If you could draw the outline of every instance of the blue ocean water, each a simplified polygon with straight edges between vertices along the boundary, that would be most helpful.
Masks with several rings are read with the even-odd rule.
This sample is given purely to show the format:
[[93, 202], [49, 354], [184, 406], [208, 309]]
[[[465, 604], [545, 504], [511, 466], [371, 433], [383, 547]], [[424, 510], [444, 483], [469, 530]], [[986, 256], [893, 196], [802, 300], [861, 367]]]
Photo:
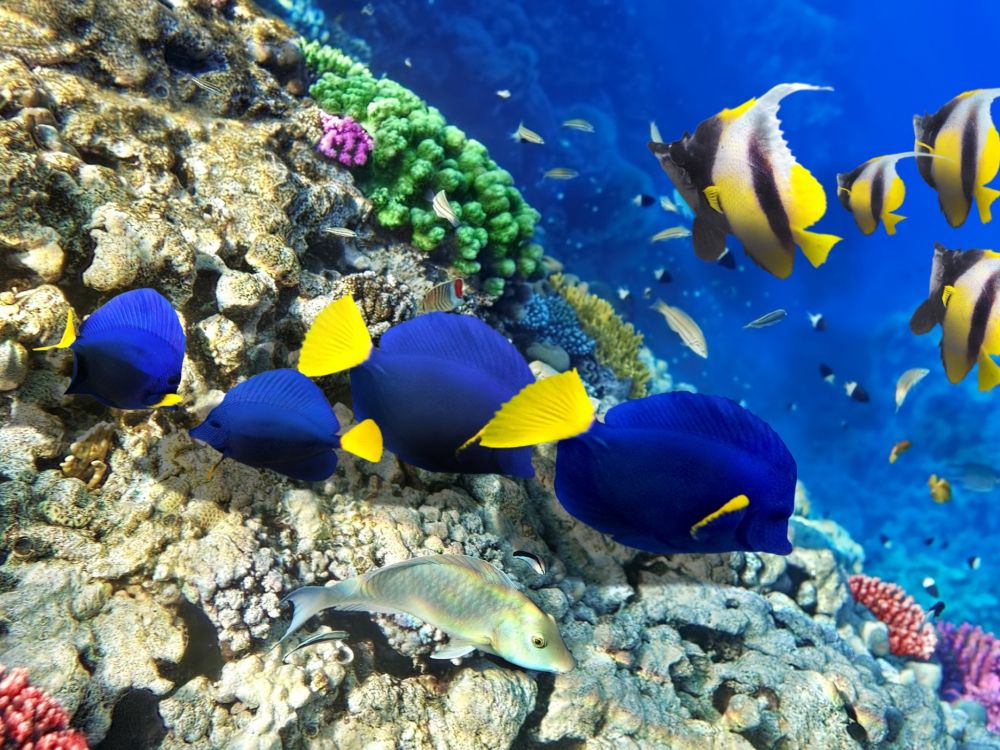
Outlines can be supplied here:
[[[955, 387], [947, 382], [938, 356], [938, 332], [918, 339], [908, 331], [909, 315], [926, 296], [934, 241], [951, 248], [997, 247], [997, 223], [982, 225], [974, 213], [961, 229], [950, 228], [912, 159], [898, 165], [908, 190], [897, 235], [862, 235], [836, 200], [836, 177], [874, 156], [913, 149], [912, 115], [935, 111], [961, 91], [998, 85], [990, 36], [1000, 23], [1000, 7], [977, 3], [952, 3], [946, 13], [923, 14], [904, 2], [770, 3], [721, 0], [712, 4], [609, 0], [535, 2], [427, 0], [320, 3], [320, 8], [370, 46], [370, 66], [413, 89], [488, 148], [543, 217], [542, 243], [636, 324], [657, 356], [668, 361], [674, 381], [743, 401], [778, 430], [792, 450], [812, 500], [812, 514], [834, 518], [865, 546], [866, 571], [900, 583], [927, 607], [935, 601], [920, 588], [923, 577], [936, 578], [948, 617], [1000, 629], [1000, 606], [989, 582], [997, 577], [1000, 518], [992, 511], [997, 493], [972, 493], [955, 480], [952, 503], [932, 503], [926, 481], [932, 472], [948, 477], [955, 462], [999, 463], [996, 395], [978, 393], [974, 374]], [[830, 207], [815, 229], [844, 237], [823, 267], [814, 270], [800, 254], [790, 280], [775, 280], [736, 251], [737, 271], [695, 259], [688, 239], [650, 244], [651, 234], [679, 223], [673, 214], [632, 205], [636, 194], [671, 195], [670, 183], [646, 147], [651, 119], [669, 142], [725, 107], [733, 107], [783, 81], [834, 86], [835, 92], [798, 93], [783, 102], [780, 117], [793, 154], [824, 184]], [[688, 352], [643, 297], [643, 288], [690, 313], [706, 332], [710, 355], [705, 361]], [[931, 370], [896, 414], [893, 388], [899, 374], [915, 366]], [[744, 323], [780, 306], [790, 317], [771, 329], [743, 330]], [[544, 148], [515, 142], [509, 137], [521, 121], [547, 138]], [[845, 381], [857, 381], [872, 395], [870, 404], [851, 401], [841, 387]], [[547, 181], [542, 174], [553, 167], [570, 167], [581, 175], [573, 181]], [[915, 446], [893, 466], [886, 461], [891, 445], [906, 438]], [[561, 121], [579, 116], [594, 124], [593, 134], [560, 128]], [[806, 312], [823, 313], [830, 327], [823, 333], [812, 330]], [[834, 369], [838, 380], [833, 388], [818, 375], [821, 361]], [[662, 265], [674, 281], [657, 285], [651, 272]], [[626, 303], [616, 297], [620, 285], [633, 292]], [[981, 568], [971, 569], [970, 557], [981, 557]]]

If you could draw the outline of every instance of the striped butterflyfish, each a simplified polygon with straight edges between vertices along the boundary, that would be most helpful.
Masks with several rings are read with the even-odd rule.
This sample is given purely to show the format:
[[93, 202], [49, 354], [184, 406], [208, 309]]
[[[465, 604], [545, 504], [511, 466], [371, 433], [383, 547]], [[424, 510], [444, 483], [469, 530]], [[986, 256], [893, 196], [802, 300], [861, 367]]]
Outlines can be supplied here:
[[940, 323], [942, 330], [941, 355], [947, 377], [951, 383], [959, 383], [978, 361], [978, 383], [980, 391], [989, 391], [1000, 383], [1000, 367], [992, 358], [1000, 353], [1000, 254], [989, 250], [952, 251], [937, 244], [932, 268], [929, 297], [915, 312], [910, 321], [911, 330], [918, 335], [927, 333]]
[[895, 168], [899, 159], [920, 155], [915, 152], [904, 152], [872, 158], [850, 172], [837, 174], [838, 197], [842, 205], [853, 214], [856, 224], [864, 234], [873, 234], [881, 220], [888, 235], [895, 235], [896, 225], [906, 217], [894, 213], [902, 204], [905, 197], [905, 187]]
[[760, 98], [750, 100], [735, 109], [727, 109], [698, 125], [695, 133], [668, 144], [652, 142], [647, 144], [695, 215], [691, 237], [697, 256], [713, 262], [725, 253], [726, 234], [734, 234], [743, 244], [746, 252], [759, 265], [778, 278], [788, 278], [793, 266], [796, 244], [815, 267], [823, 264], [839, 237], [807, 231], [826, 212], [826, 196], [820, 183], [795, 159], [783, 137], [777, 114], [781, 100], [796, 91], [832, 89], [805, 84], [778, 84]]
[[437, 312], [450, 312], [454, 310], [461, 304], [464, 293], [464, 282], [460, 277], [436, 285], [427, 291], [421, 301], [420, 313]]
[[1000, 192], [985, 185], [995, 178], [1000, 168], [1000, 137], [991, 119], [990, 108], [992, 101], [1000, 95], [1000, 88], [974, 90], [960, 94], [932, 115], [914, 116], [915, 148], [918, 152], [944, 157], [938, 159], [918, 158], [918, 168], [925, 181], [938, 191], [940, 207], [952, 227], [961, 226], [966, 219], [975, 197], [981, 221], [985, 224], [991, 220], [990, 206]]

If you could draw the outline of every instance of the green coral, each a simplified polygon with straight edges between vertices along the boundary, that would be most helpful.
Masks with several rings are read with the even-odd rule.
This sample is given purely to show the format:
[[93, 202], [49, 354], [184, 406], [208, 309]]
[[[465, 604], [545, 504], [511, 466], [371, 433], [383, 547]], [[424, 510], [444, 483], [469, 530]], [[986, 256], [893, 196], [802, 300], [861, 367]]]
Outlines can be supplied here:
[[[540, 214], [528, 205], [514, 185], [513, 176], [490, 159], [486, 147], [449, 124], [435, 108], [427, 106], [417, 95], [392, 80], [374, 77], [368, 68], [335, 49], [312, 42], [302, 45], [307, 64], [319, 75], [309, 92], [324, 110], [334, 114], [351, 116], [372, 135], [376, 144], [369, 164], [357, 176], [375, 207], [375, 217], [385, 228], [409, 228], [413, 245], [428, 253], [443, 248], [456, 269], [463, 274], [483, 273], [489, 276], [482, 288], [489, 293], [502, 294], [505, 278], [538, 276], [541, 247], [530, 243]], [[427, 194], [444, 190], [461, 224], [456, 230], [430, 210]]]
[[576, 285], [568, 282], [562, 274], [555, 274], [548, 279], [554, 289], [574, 308], [583, 331], [596, 341], [596, 357], [599, 362], [609, 367], [620, 379], [631, 379], [631, 398], [640, 398], [646, 395], [646, 384], [652, 377], [648, 367], [640, 360], [639, 356], [644, 337], [617, 314], [611, 304], [596, 295], [589, 293], [584, 285]]

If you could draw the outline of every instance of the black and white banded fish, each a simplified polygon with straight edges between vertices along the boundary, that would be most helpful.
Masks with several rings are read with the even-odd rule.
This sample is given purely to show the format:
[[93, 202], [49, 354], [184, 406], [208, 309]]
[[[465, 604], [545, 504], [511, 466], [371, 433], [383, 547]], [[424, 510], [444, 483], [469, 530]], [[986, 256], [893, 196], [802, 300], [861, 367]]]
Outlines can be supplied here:
[[449, 312], [454, 310], [461, 304], [464, 292], [464, 282], [460, 277], [437, 285], [428, 290], [422, 299], [420, 309], [420, 313], [435, 312]]
[[906, 217], [894, 213], [903, 203], [905, 196], [905, 185], [895, 169], [899, 159], [920, 155], [912, 151], [875, 157], [865, 162], [850, 172], [837, 174], [838, 197], [842, 205], [853, 214], [856, 224], [864, 234], [873, 234], [881, 220], [888, 235], [895, 235], [896, 225]]
[[650, 142], [649, 147], [685, 201], [695, 212], [691, 241], [699, 259], [714, 261], [724, 254], [727, 233], [738, 237], [753, 260], [779, 279], [791, 275], [797, 244], [814, 267], [823, 264], [839, 237], [806, 231], [826, 213], [826, 196], [820, 183], [796, 160], [783, 137], [777, 114], [781, 100], [794, 92], [826, 90], [830, 88], [798, 83], [779, 84], [758, 99], [751, 99], [735, 109], [727, 109], [698, 125], [695, 132], [669, 144]]
[[932, 115], [914, 116], [915, 151], [942, 157], [937, 159], [917, 158], [918, 168], [925, 181], [938, 192], [940, 206], [950, 225], [957, 228], [963, 224], [975, 199], [982, 223], [991, 221], [990, 205], [1000, 195], [1000, 191], [985, 186], [1000, 172], [1000, 137], [991, 119], [990, 108], [992, 101], [1000, 96], [1000, 88], [970, 90], [957, 96]]

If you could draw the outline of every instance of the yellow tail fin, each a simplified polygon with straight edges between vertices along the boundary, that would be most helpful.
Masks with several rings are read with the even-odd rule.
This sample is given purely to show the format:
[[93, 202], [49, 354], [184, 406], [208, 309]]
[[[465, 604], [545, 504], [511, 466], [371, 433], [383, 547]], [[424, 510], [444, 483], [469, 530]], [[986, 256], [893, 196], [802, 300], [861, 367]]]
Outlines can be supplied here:
[[351, 369], [367, 360], [372, 350], [372, 342], [361, 313], [353, 299], [347, 296], [330, 303], [319, 315], [307, 333], [299, 357], [298, 370], [306, 376], [317, 377]]
[[174, 406], [182, 402], [183, 398], [177, 394], [166, 394], [160, 401], [149, 407], [154, 409], [158, 408]]
[[1000, 383], [1000, 366], [988, 355], [985, 352], [981, 351], [978, 357], [978, 384], [979, 390], [985, 392], [991, 390]]
[[57, 344], [34, 348], [33, 351], [44, 351], [54, 349], [68, 348], [76, 341], [76, 334], [73, 313], [71, 308], [68, 312], [67, 322], [61, 339]]
[[574, 369], [528, 385], [501, 407], [487, 425], [461, 446], [459, 451], [476, 442], [490, 448], [516, 448], [564, 439], [584, 434], [594, 422], [594, 409], [576, 369]]
[[896, 225], [907, 217], [900, 215], [887, 212], [882, 216], [885, 228], [888, 235], [894, 235], [896, 232]]
[[383, 447], [382, 433], [373, 419], [366, 419], [353, 427], [340, 437], [340, 448], [345, 451], [371, 462], [378, 462], [381, 458]]
[[991, 221], [991, 205], [996, 198], [1000, 196], [1000, 191], [984, 186], [979, 186], [975, 188], [975, 195], [980, 217], [981, 223], [987, 223]]
[[800, 229], [793, 229], [793, 239], [813, 266], [818, 267], [826, 262], [829, 252], [842, 238], [834, 235], [815, 233]]

